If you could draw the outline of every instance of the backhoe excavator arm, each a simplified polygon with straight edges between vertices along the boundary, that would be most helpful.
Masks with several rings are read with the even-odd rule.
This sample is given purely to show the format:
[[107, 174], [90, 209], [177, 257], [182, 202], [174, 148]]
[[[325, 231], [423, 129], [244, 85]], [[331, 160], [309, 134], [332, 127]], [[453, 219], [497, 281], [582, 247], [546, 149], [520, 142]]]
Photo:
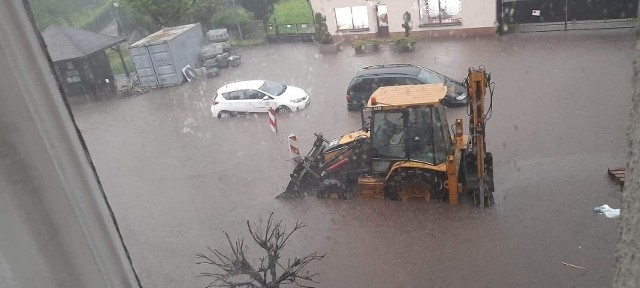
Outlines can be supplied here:
[[473, 165], [476, 167], [466, 167], [467, 170], [475, 170], [477, 177], [477, 187], [479, 196], [478, 198], [480, 207], [488, 206], [491, 203], [485, 203], [493, 191], [493, 179], [491, 154], [486, 152], [485, 132], [487, 117], [489, 111], [485, 111], [486, 95], [487, 88], [490, 88], [490, 75], [485, 72], [484, 67], [476, 68], [469, 68], [467, 82], [467, 94], [469, 98], [469, 125], [470, 143], [467, 156], [475, 158], [475, 161], [466, 161], [465, 165]]

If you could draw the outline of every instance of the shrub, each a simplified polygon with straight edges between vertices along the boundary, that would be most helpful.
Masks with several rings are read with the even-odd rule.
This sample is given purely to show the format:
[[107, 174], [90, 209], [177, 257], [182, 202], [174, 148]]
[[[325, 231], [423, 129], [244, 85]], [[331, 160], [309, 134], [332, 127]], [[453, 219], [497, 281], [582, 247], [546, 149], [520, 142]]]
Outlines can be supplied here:
[[395, 45], [398, 50], [396, 51], [412, 51], [417, 41], [415, 37], [412, 36], [396, 35], [389, 40], [390, 43]]
[[362, 48], [367, 44], [367, 40], [363, 40], [357, 39], [359, 40], [354, 40], [352, 43], [352, 47], [357, 50], [363, 49]]
[[366, 44], [368, 44], [374, 46], [376, 48], [378, 48], [380, 44], [380, 41], [377, 39], [368, 39], [367, 41], [366, 39]]
[[417, 41], [415, 37], [411, 36], [405, 37], [407, 36], [399, 35], [395, 35], [397, 36], [394, 36], [390, 39], [390, 43], [402, 46], [411, 46], [411, 47], [415, 45]]
[[326, 17], [321, 14], [319, 12], [315, 14], [315, 38], [318, 43], [323, 44], [329, 44], [333, 43], [333, 40], [330, 33], [329, 33], [327, 24], [326, 23]]

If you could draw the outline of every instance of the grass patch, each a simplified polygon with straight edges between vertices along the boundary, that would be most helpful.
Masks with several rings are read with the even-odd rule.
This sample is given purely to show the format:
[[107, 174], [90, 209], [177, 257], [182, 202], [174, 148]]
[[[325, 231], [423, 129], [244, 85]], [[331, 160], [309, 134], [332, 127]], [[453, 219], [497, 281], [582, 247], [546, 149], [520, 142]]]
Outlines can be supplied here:
[[271, 18], [270, 23], [284, 24], [313, 23], [313, 17], [311, 9], [309, 5], [306, 0], [281, 0], [274, 8], [274, 13]]
[[[117, 51], [111, 49], [107, 49], [107, 54], [112, 71], [113, 75], [121, 74], [125, 73], [123, 68]], [[129, 52], [128, 46], [126, 45], [121, 45], [121, 49], [122, 55], [126, 65], [129, 72], [130, 73], [134, 72], [135, 69]]]
[[279, 25], [277, 28], [280, 34], [314, 33], [313, 18], [311, 8], [306, 0], [281, 0], [274, 8], [274, 13], [269, 22], [271, 24], [268, 30], [268, 35], [275, 35], [276, 29], [275, 25]]

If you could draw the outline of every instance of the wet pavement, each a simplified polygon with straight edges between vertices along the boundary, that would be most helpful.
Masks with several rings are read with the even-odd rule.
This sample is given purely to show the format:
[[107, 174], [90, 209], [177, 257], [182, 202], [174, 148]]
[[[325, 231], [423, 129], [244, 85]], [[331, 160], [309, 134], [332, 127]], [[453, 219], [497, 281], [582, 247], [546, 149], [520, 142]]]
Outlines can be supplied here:
[[[292, 226], [297, 218], [309, 226], [293, 237], [284, 256], [300, 256], [311, 251], [326, 252], [327, 258], [309, 267], [319, 274], [320, 287], [606, 287], [612, 278], [618, 221], [593, 214], [592, 208], [604, 204], [619, 208], [619, 189], [606, 176], [607, 167], [625, 165], [625, 129], [631, 97], [631, 55], [635, 37], [630, 30], [609, 30], [509, 35], [497, 38], [436, 39], [420, 42], [414, 54], [392, 54], [385, 45], [379, 52], [356, 57], [349, 46], [337, 55], [319, 55], [311, 44], [266, 45], [239, 50], [244, 63], [239, 67], [224, 70], [219, 78], [198, 80], [182, 86], [163, 89], [138, 97], [73, 102], [72, 108], [145, 287], [203, 287], [209, 282], [196, 276], [208, 268], [196, 265], [195, 253], [205, 252], [207, 247], [227, 249], [223, 229], [233, 237], [249, 236], [244, 223], [273, 212]], [[494, 153], [496, 191], [494, 208], [480, 210], [467, 202], [454, 208], [442, 203], [400, 202], [364, 199], [340, 200], [277, 200], [273, 198], [285, 189], [292, 166], [286, 144], [289, 132], [298, 134], [303, 153], [311, 147], [314, 132], [323, 132], [329, 139], [360, 127], [360, 114], [346, 111], [344, 93], [353, 73], [363, 66], [384, 63], [414, 63], [462, 79], [469, 66], [485, 65], [496, 83], [493, 112], [487, 128], [488, 150]], [[212, 118], [209, 111], [211, 93], [228, 81], [256, 79], [276, 80], [308, 90], [312, 102], [308, 109], [278, 118], [279, 134], [270, 132], [266, 115], [255, 115], [222, 121]], [[465, 114], [465, 109], [448, 109], [450, 121]], [[256, 246], [247, 242], [250, 256], [259, 252]], [[584, 267], [580, 269], [562, 265], [562, 261]]]

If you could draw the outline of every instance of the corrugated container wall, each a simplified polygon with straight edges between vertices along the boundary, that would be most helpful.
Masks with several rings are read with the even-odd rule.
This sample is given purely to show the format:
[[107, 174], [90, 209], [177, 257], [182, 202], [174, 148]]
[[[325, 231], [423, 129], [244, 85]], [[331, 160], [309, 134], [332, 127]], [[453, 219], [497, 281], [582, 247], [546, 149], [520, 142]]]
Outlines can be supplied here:
[[181, 26], [165, 28], [142, 39], [129, 47], [131, 56], [142, 86], [151, 88], [171, 86], [181, 84], [184, 79], [181, 69], [188, 65], [195, 69], [198, 67], [201, 61], [199, 53], [204, 40], [202, 28], [199, 23]]

